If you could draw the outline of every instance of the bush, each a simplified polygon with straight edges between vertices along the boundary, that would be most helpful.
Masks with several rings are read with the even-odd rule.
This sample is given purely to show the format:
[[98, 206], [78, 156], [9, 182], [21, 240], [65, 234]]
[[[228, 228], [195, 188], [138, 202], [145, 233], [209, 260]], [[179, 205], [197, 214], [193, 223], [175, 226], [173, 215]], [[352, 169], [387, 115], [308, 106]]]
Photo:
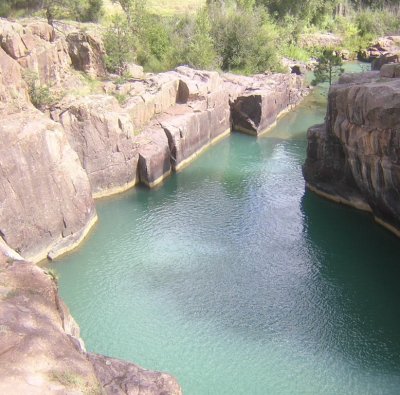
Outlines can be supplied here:
[[26, 70], [23, 75], [23, 77], [28, 86], [28, 93], [32, 104], [37, 108], [42, 111], [54, 105], [60, 98], [53, 94], [50, 88], [46, 85], [41, 85], [37, 73], [33, 72], [29, 70]]
[[206, 9], [199, 11], [196, 18], [193, 35], [190, 40], [188, 48], [187, 59], [189, 65], [199, 68], [209, 69], [218, 67], [218, 61], [211, 32], [211, 23]]
[[0, 6], [0, 16], [8, 17], [17, 13], [27, 16], [39, 11], [40, 10], [50, 11], [49, 15], [54, 18], [59, 19], [71, 19], [83, 22], [97, 22], [101, 14], [103, 0], [2, 0]]
[[135, 55], [136, 41], [128, 24], [126, 17], [123, 15], [117, 15], [112, 18], [112, 22], [103, 36], [103, 39], [106, 52], [105, 62], [108, 70], [115, 73], [122, 75], [126, 68], [126, 64], [135, 60]]
[[221, 66], [223, 70], [238, 72], [248, 74], [260, 72], [267, 70], [276, 70], [280, 68], [280, 64], [277, 57], [277, 52], [279, 36], [278, 28], [269, 17], [267, 12], [262, 8], [256, 8], [252, 10], [242, 9], [237, 10], [233, 9], [215, 8], [215, 6], [210, 9], [210, 13], [212, 22], [212, 34], [216, 51], [221, 59]]

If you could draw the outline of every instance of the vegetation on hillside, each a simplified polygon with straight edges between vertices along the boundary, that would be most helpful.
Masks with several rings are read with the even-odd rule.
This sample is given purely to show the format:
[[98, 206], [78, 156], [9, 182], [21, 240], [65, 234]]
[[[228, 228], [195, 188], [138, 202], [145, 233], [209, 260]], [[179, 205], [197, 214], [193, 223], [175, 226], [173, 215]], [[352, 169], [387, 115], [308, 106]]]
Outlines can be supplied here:
[[[282, 70], [280, 60], [282, 56], [297, 60], [305, 61], [312, 57], [319, 58], [326, 48], [316, 45], [308, 46], [300, 39], [305, 33], [330, 32], [340, 36], [343, 42], [330, 51], [346, 48], [354, 53], [365, 48], [379, 36], [398, 33], [400, 28], [400, 0], [193, 0], [185, 3], [188, 11], [191, 3], [195, 12], [171, 16], [169, 11], [176, 9], [178, 2], [174, 0], [164, 1], [158, 14], [153, 1], [139, 0], [4, 0], [0, 6], [0, 15], [24, 15], [34, 13], [53, 18], [67, 18], [83, 21], [96, 21], [100, 19], [105, 28], [104, 40], [107, 52], [107, 66], [111, 72], [123, 74], [129, 61], [143, 65], [147, 71], [160, 71], [172, 68], [180, 64], [187, 64], [197, 68], [221, 69], [227, 71], [246, 73]], [[102, 3], [107, 3], [107, 12], [102, 14]], [[109, 10], [112, 4], [113, 16]]]

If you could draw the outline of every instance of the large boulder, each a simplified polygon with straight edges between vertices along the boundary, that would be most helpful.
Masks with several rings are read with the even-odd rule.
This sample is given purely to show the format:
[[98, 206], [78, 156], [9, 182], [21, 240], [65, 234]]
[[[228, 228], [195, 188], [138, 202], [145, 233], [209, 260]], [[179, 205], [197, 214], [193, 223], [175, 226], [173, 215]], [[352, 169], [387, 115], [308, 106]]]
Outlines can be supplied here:
[[50, 120], [38, 111], [31, 109], [3, 117], [0, 126], [0, 234], [6, 243], [25, 258], [36, 262], [48, 256], [54, 257], [63, 253], [77, 245], [83, 238], [97, 219], [88, 178], [81, 166], [77, 155], [72, 149], [60, 125]]
[[281, 113], [288, 110], [297, 104], [308, 91], [302, 88], [302, 80], [299, 76], [292, 74], [288, 75], [280, 74], [276, 74], [271, 76], [259, 76], [255, 78], [251, 85], [247, 85], [243, 92], [238, 94], [237, 98], [231, 103], [232, 119], [232, 125], [233, 129], [253, 135], [258, 135], [264, 132], [274, 124]]
[[374, 70], [379, 70], [385, 65], [391, 63], [400, 63], [400, 50], [398, 53], [394, 54], [390, 53], [381, 55], [380, 57], [373, 60], [371, 65], [371, 69]]
[[317, 32], [315, 33], [310, 33], [302, 34], [299, 41], [301, 47], [306, 48], [323, 48], [330, 47], [335, 48], [340, 47], [343, 43], [343, 39], [335, 34], [329, 33], [323, 33]]
[[400, 51], [400, 36], [386, 36], [384, 37], [380, 37], [377, 42], [372, 45], [365, 50], [360, 52], [359, 55], [360, 60], [372, 62], [372, 70], [379, 70], [382, 65], [390, 62], [390, 58], [395, 55], [396, 56]]
[[92, 34], [79, 31], [75, 32], [69, 33], [66, 38], [68, 45], [68, 50], [73, 66], [76, 70], [82, 71], [94, 78], [99, 77], [103, 77], [107, 74], [104, 61], [105, 55], [105, 50], [101, 39]]
[[400, 78], [400, 64], [396, 63], [393, 63], [389, 64], [384, 64], [380, 70], [380, 76], [383, 78]]

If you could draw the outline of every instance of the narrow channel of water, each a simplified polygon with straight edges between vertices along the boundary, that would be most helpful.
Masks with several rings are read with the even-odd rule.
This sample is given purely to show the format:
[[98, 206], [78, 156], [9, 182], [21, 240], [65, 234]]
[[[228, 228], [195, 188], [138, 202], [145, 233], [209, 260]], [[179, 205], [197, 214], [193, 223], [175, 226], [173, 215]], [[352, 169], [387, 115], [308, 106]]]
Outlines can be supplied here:
[[99, 224], [86, 243], [74, 253], [52, 264], [59, 274], [61, 294], [79, 324], [89, 350], [134, 361], [149, 369], [168, 371], [178, 378], [186, 395], [263, 394], [398, 394], [400, 386], [400, 280], [399, 240], [373, 222], [368, 215], [324, 200], [304, 190], [301, 168], [305, 158], [307, 127], [323, 119], [326, 103], [317, 90], [294, 111], [283, 118], [267, 136], [258, 139], [240, 134], [234, 134], [209, 150], [183, 171], [173, 176], [156, 190], [138, 188], [115, 198], [98, 202]]

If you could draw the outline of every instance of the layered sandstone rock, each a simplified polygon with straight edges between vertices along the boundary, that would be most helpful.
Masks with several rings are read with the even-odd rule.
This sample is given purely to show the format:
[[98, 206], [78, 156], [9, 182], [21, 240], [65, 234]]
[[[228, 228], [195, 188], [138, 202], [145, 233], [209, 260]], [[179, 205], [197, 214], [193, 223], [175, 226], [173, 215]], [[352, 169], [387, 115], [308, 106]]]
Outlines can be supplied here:
[[118, 395], [182, 395], [180, 387], [175, 378], [168, 374], [159, 372], [145, 370], [139, 366], [128, 362], [113, 358], [106, 357], [102, 355], [88, 353], [88, 359], [93, 365], [97, 376], [107, 394]]
[[68, 50], [72, 63], [73, 67], [77, 70], [84, 72], [93, 78], [98, 77], [105, 77], [107, 73], [104, 60], [105, 54], [105, 50], [100, 38], [88, 33], [79, 31], [75, 32], [71, 32], [66, 38], [68, 45]]
[[108, 394], [112, 395], [121, 394], [181, 395], [181, 390], [176, 380], [166, 373], [148, 371], [131, 363], [99, 355], [86, 353], [77, 325], [59, 296], [56, 284], [52, 276], [33, 264], [8, 258], [0, 252], [0, 378], [0, 393], [5, 394]]
[[22, 77], [22, 70], [18, 63], [6, 54], [2, 48], [0, 48], [0, 113], [4, 116], [9, 113], [21, 111], [29, 105], [28, 88]]
[[92, 95], [87, 97], [73, 98], [61, 104], [61, 108], [67, 108], [58, 113], [52, 115], [61, 122], [68, 140], [73, 149], [77, 152], [81, 163], [89, 178], [94, 197], [98, 197], [123, 191], [136, 184], [137, 180], [137, 173], [138, 155], [137, 144], [134, 140], [134, 129], [128, 113], [123, 111], [114, 97], [102, 95]]
[[106, 83], [105, 90], [113, 94], [126, 97], [125, 103], [120, 106], [114, 98], [107, 96], [92, 96], [64, 101], [52, 117], [62, 123], [72, 146], [78, 152], [82, 165], [87, 171], [96, 196], [110, 194], [133, 185], [137, 180], [151, 187], [155, 186], [172, 172], [178, 170], [216, 140], [227, 134], [232, 126], [237, 130], [258, 135], [274, 123], [279, 115], [296, 104], [309, 90], [302, 88], [302, 78], [294, 75], [259, 75], [252, 77], [245, 77], [228, 74], [220, 75], [216, 72], [201, 71], [182, 66], [173, 71], [150, 76], [143, 80], [131, 80], [124, 84]]
[[81, 240], [96, 219], [96, 215], [88, 179], [80, 164], [77, 154], [72, 150], [60, 125], [50, 120], [38, 111], [31, 109], [3, 117], [0, 127], [0, 234], [6, 243], [26, 259], [38, 261], [48, 256], [54, 257], [68, 250]]
[[278, 116], [283, 112], [290, 109], [298, 103], [307, 91], [302, 89], [302, 79], [295, 75], [276, 74], [267, 78], [259, 76], [254, 78], [251, 84], [246, 84], [245, 90], [236, 99], [232, 104], [232, 128], [253, 135], [258, 135], [264, 132], [276, 122]]
[[325, 124], [310, 128], [308, 132], [308, 141], [307, 158], [303, 171], [309, 188], [329, 198], [372, 212], [376, 219], [398, 235], [400, 234], [400, 79], [388, 78], [389, 72], [384, 68], [381, 76], [374, 73], [358, 77], [342, 77], [339, 84], [332, 87], [329, 93], [329, 101]]
[[52, 27], [46, 23], [40, 21], [29, 23], [24, 26], [20, 24], [1, 19], [0, 22], [0, 45], [7, 54], [18, 62], [24, 68], [38, 74], [39, 81], [43, 84], [61, 84], [68, 74], [69, 68], [71, 61], [69, 56], [67, 43], [63, 37], [56, 37]]

